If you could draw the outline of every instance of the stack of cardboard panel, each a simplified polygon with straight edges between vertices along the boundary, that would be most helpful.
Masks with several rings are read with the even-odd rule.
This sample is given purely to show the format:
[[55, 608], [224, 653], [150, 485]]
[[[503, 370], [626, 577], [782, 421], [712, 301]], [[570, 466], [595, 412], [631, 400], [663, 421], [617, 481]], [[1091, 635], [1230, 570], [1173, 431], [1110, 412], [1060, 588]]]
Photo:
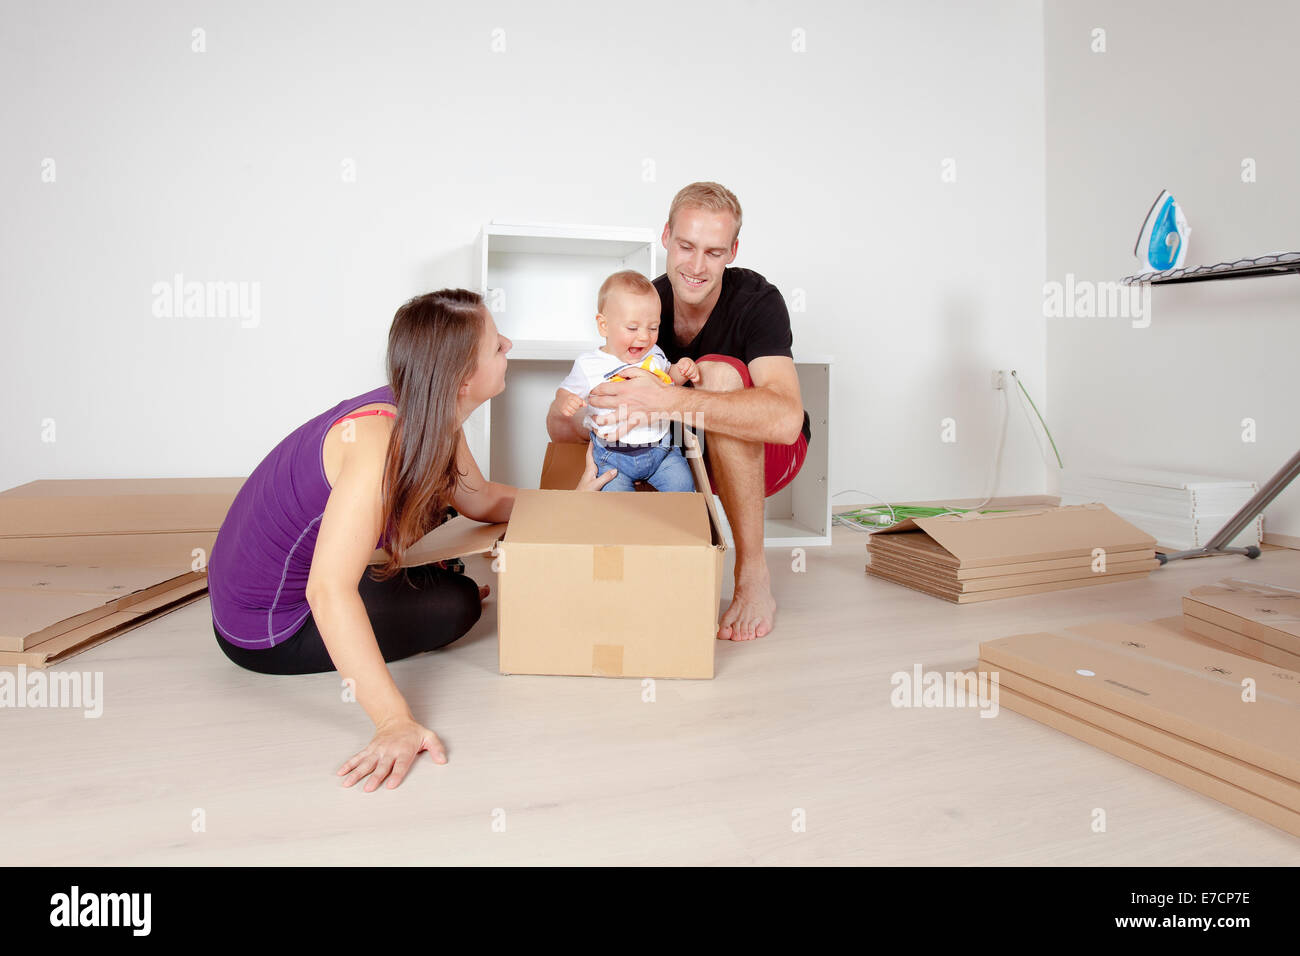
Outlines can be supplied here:
[[219, 528], [244, 478], [202, 478], [198, 479], [132, 479], [35, 481], [0, 493], [0, 665], [43, 667], [55, 664], [206, 594], [206, 562]]
[[1300, 833], [1300, 674], [1186, 638], [1158, 622], [1138, 624], [1103, 621], [1045, 632], [1015, 635], [980, 645], [979, 670], [995, 673], [999, 706], [1018, 712], [1292, 833]]
[[1285, 587], [1236, 579], [1225, 579], [1218, 584], [1193, 588], [1189, 595], [1183, 598], [1183, 622], [1185, 627], [1196, 634], [1248, 656], [1285, 668], [1300, 671], [1300, 591]]
[[908, 520], [870, 535], [866, 544], [870, 558], [867, 573], [960, 604], [1143, 578], [1160, 565], [1154, 556], [1155, 539], [1096, 502], [1087, 504], [984, 513], [971, 512]]

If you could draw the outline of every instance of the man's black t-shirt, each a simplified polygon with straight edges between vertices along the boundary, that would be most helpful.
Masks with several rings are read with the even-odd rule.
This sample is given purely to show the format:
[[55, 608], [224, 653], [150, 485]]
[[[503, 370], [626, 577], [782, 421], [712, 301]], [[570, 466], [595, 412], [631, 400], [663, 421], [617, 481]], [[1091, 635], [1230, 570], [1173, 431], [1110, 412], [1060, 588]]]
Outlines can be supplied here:
[[[694, 360], [709, 353], [737, 357], [747, 365], [757, 357], [772, 355], [792, 357], [792, 334], [788, 310], [778, 289], [757, 272], [740, 267], [726, 267], [724, 271], [718, 300], [704, 325], [688, 345], [682, 346], [675, 337], [672, 287], [666, 273], [652, 281], [661, 299], [661, 321], [657, 343], [672, 364], [686, 356]], [[811, 437], [809, 416], [805, 409], [802, 432], [807, 441]]]

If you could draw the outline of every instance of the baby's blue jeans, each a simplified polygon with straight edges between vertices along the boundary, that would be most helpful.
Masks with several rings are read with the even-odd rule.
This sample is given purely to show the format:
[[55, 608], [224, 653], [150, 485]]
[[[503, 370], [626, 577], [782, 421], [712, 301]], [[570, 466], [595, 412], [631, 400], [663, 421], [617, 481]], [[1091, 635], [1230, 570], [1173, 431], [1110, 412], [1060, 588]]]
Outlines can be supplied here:
[[633, 481], [645, 480], [660, 492], [692, 492], [696, 490], [690, 467], [678, 447], [672, 443], [671, 428], [658, 444], [631, 448], [604, 444], [592, 433], [592, 453], [598, 475], [602, 475], [611, 468], [618, 470], [616, 476], [603, 486], [602, 491], [634, 491]]

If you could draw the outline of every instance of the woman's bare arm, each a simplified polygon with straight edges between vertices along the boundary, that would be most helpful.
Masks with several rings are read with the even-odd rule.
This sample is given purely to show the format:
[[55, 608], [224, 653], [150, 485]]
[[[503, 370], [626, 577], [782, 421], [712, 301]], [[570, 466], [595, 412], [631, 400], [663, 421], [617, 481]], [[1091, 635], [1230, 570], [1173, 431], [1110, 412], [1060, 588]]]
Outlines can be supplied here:
[[306, 590], [307, 601], [330, 657], [342, 679], [353, 680], [356, 699], [377, 726], [414, 717], [388, 671], [358, 588], [382, 531], [382, 476], [392, 423], [377, 417], [358, 421], [353, 440], [345, 445], [339, 475], [333, 486], [320, 525]]

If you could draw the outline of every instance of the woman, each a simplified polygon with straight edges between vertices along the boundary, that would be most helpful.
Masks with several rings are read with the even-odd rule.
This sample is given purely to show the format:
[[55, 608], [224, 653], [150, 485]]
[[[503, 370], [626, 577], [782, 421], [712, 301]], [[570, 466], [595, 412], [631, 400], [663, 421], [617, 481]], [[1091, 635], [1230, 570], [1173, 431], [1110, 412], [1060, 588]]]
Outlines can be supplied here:
[[[398, 786], [419, 753], [427, 749], [436, 763], [447, 762], [439, 737], [417, 722], [387, 670], [386, 663], [447, 645], [466, 633], [478, 619], [488, 590], [467, 577], [433, 565], [400, 569], [405, 551], [441, 521], [448, 508], [482, 522], [505, 522], [510, 516], [517, 488], [485, 480], [467, 447], [462, 425], [475, 408], [503, 391], [510, 340], [499, 334], [480, 294], [455, 288], [418, 296], [398, 309], [389, 332], [387, 367], [389, 384], [346, 400], [297, 428], [271, 451], [242, 486], [220, 528], [209, 559], [208, 578], [215, 636], [224, 654], [241, 667], [268, 674], [340, 673], [377, 728], [369, 745], [339, 767], [345, 787], [369, 775], [365, 790]], [[615, 473], [597, 476], [588, 445], [586, 470], [576, 490], [599, 490]], [[388, 550], [389, 561], [366, 572], [375, 548]]]

